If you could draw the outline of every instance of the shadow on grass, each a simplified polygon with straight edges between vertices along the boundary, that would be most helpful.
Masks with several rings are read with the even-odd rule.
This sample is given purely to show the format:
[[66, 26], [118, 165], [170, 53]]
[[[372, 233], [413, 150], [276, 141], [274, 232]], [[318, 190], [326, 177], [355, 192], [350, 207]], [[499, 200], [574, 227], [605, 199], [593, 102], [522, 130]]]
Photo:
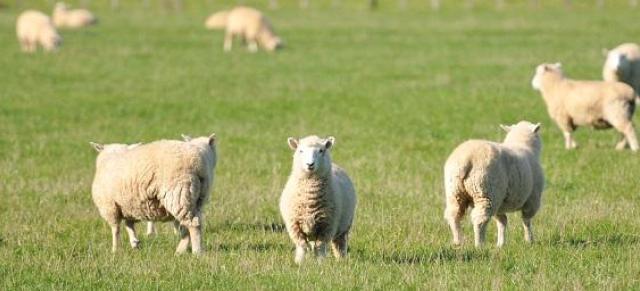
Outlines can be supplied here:
[[289, 247], [282, 244], [270, 243], [223, 243], [213, 247], [213, 251], [220, 251], [224, 252], [237, 251], [246, 251], [265, 252], [277, 250], [287, 250]]
[[280, 223], [254, 223], [232, 222], [228, 221], [221, 224], [213, 226], [213, 231], [221, 231], [219, 230], [228, 231], [240, 232], [251, 231], [261, 231], [266, 232], [281, 233], [286, 231], [285, 225]]
[[447, 248], [443, 247], [435, 250], [428, 250], [413, 252], [396, 251], [376, 257], [364, 252], [360, 250], [353, 250], [352, 254], [362, 259], [394, 264], [413, 265], [453, 262], [468, 262], [485, 261], [490, 258], [490, 254], [488, 250], [463, 249]]
[[603, 246], [614, 247], [628, 246], [640, 244], [640, 236], [631, 234], [613, 233], [612, 234], [598, 235], [583, 235], [565, 236], [555, 235], [550, 239], [549, 244], [556, 246], [568, 246], [574, 248], [582, 248]]

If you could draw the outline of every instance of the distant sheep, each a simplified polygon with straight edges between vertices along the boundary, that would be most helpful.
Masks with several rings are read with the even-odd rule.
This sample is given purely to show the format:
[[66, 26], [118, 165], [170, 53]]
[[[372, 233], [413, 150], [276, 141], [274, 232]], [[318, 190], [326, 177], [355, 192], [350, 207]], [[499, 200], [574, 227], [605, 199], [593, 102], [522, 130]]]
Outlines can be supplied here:
[[214, 178], [214, 171], [217, 159], [216, 155], [215, 136], [199, 137], [186, 142], [181, 141], [163, 140], [131, 148], [121, 145], [104, 145], [92, 143], [93, 147], [99, 152], [96, 163], [96, 171], [92, 187], [93, 200], [101, 215], [111, 227], [113, 240], [112, 251], [116, 252], [119, 239], [119, 222], [124, 219], [132, 248], [138, 247], [138, 241], [135, 235], [134, 224], [138, 220], [157, 221], [175, 221], [176, 225], [182, 226], [180, 235], [181, 239], [176, 249], [176, 254], [185, 252], [190, 243], [193, 254], [199, 254], [201, 250], [202, 211], [209, 198]]
[[460, 222], [466, 212], [468, 207], [472, 207], [471, 216], [474, 230], [476, 247], [481, 246], [485, 240], [486, 227], [492, 216], [496, 220], [498, 231], [497, 247], [505, 245], [505, 235], [508, 212], [521, 211], [525, 233], [525, 241], [530, 242], [534, 241], [531, 226], [531, 220], [539, 210], [544, 183], [544, 175], [540, 165], [541, 141], [539, 134], [540, 124], [533, 124], [526, 121], [522, 121], [512, 126], [501, 126], [508, 132], [502, 144], [478, 139], [464, 142], [453, 151], [447, 160], [444, 169], [444, 176], [446, 200], [445, 218], [449, 223], [453, 236], [453, 243], [458, 246], [463, 242]]
[[632, 151], [638, 151], [638, 142], [632, 120], [635, 109], [637, 95], [629, 85], [618, 82], [592, 81], [578, 81], [565, 78], [560, 63], [555, 64], [542, 64], [537, 66], [535, 75], [532, 81], [533, 88], [540, 91], [545, 102], [550, 116], [557, 124], [563, 132], [565, 140], [565, 148], [572, 149], [578, 146], [570, 134], [579, 126], [591, 126], [596, 129], [605, 129], [613, 127], [623, 135], [615, 148], [622, 151], [628, 144]]
[[259, 11], [253, 8], [243, 6], [239, 6], [227, 11], [218, 12], [212, 15], [206, 20], [205, 25], [208, 29], [219, 29], [226, 28], [226, 32], [224, 42], [224, 51], [230, 51], [232, 47], [233, 38], [238, 37], [247, 43], [249, 51], [256, 52], [259, 45], [268, 51], [274, 51], [283, 45], [282, 41], [275, 33], [269, 20]]
[[607, 52], [607, 57], [603, 69], [603, 79], [606, 81], [616, 81], [625, 83], [631, 86], [635, 91], [637, 95], [640, 91], [640, 47], [634, 43], [625, 43]]
[[58, 2], [55, 6], [53, 12], [53, 21], [56, 27], [63, 28], [79, 28], [89, 26], [97, 23], [97, 18], [89, 11], [85, 9], [70, 9], [66, 4], [62, 2]]
[[18, 17], [16, 27], [16, 32], [18, 40], [21, 46], [22, 51], [31, 53], [36, 51], [38, 45], [41, 45], [45, 51], [53, 51], [57, 49], [62, 42], [62, 39], [48, 16], [41, 12], [33, 10], [27, 10]]
[[326, 257], [327, 246], [330, 241], [335, 258], [341, 258], [347, 255], [348, 238], [355, 214], [356, 198], [354, 187], [346, 172], [341, 168], [331, 162], [330, 151], [336, 140], [332, 137], [324, 139], [313, 135], [299, 140], [292, 138], [287, 139], [289, 146], [294, 152], [292, 170], [281, 196], [280, 201], [280, 211], [285, 223], [288, 232], [296, 247], [295, 256], [295, 263], [300, 264], [303, 260], [307, 249], [311, 243], [317, 257]]

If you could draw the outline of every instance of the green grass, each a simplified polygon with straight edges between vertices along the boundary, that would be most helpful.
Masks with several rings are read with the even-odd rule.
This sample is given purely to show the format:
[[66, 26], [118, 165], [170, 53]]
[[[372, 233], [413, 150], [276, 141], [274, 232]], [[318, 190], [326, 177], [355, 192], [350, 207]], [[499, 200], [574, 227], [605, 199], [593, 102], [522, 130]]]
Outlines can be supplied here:
[[[80, 31], [62, 31], [65, 43], [57, 54], [22, 55], [14, 35], [15, 8], [0, 10], [0, 285], [0, 290], [29, 289], [446, 289], [640, 289], [640, 219], [638, 187], [639, 156], [612, 150], [618, 135], [611, 131], [578, 130], [579, 150], [564, 151], [561, 134], [548, 117], [542, 99], [529, 85], [536, 64], [561, 60], [569, 77], [598, 80], [603, 59], [600, 49], [628, 41], [638, 41], [637, 12], [613, 3], [603, 10], [577, 5], [570, 14], [557, 1], [535, 10], [522, 3], [498, 12], [487, 6], [471, 10], [445, 4], [443, 11], [431, 12], [419, 1], [410, 1], [410, 10], [397, 9], [392, 1], [371, 12], [349, 1], [340, 8], [325, 6], [300, 11], [293, 3], [282, 3], [282, 9], [267, 12], [288, 47], [278, 54], [250, 54], [239, 48], [228, 54], [222, 53], [222, 33], [203, 30], [203, 17], [221, 6], [188, 6], [181, 13], [129, 4], [116, 12], [97, 6], [100, 26]], [[206, 207], [205, 254], [201, 257], [173, 256], [177, 240], [168, 225], [161, 225], [158, 238], [142, 238], [143, 248], [137, 252], [124, 247], [115, 256], [110, 253], [110, 232], [91, 201], [90, 190], [96, 155], [87, 142], [135, 142], [178, 137], [181, 133], [203, 135], [215, 131], [219, 138], [219, 164], [211, 203]], [[441, 167], [453, 147], [469, 138], [502, 139], [499, 123], [514, 123], [522, 119], [543, 122], [543, 165], [548, 180], [541, 210], [534, 220], [535, 245], [525, 245], [518, 214], [510, 215], [506, 248], [495, 249], [495, 225], [489, 227], [490, 245], [478, 251], [468, 244], [459, 250], [450, 246], [451, 235], [442, 216], [444, 205]], [[293, 264], [293, 245], [282, 229], [277, 202], [290, 168], [291, 155], [285, 138], [312, 134], [337, 136], [333, 160], [348, 170], [355, 182], [359, 201], [349, 260], [341, 262], [308, 260], [301, 268]], [[463, 230], [468, 239], [473, 234], [467, 219]]]

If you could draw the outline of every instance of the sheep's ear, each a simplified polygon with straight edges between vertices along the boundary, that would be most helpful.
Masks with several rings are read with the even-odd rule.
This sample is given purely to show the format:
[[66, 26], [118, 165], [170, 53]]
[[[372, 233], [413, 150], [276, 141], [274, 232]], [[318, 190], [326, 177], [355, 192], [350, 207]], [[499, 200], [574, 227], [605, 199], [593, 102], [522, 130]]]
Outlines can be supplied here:
[[536, 123], [538, 124], [533, 125], [532, 132], [534, 133], [538, 133], [541, 127], [541, 124], [540, 123]]
[[186, 142], [191, 141], [192, 139], [192, 137], [188, 135], [182, 134], [181, 135], [182, 139]]
[[290, 149], [295, 150], [297, 149], [298, 145], [298, 140], [292, 137], [289, 137], [288, 140], [288, 144], [290, 148]]
[[561, 69], [562, 65], [560, 62], [557, 62], [551, 66], [553, 66], [553, 68], [557, 69]]
[[90, 142], [90, 144], [97, 152], [101, 152], [104, 148], [104, 145], [103, 144], [99, 144], [94, 142]]
[[215, 145], [216, 139], [216, 135], [217, 134], [213, 133], [208, 137], [208, 141], [209, 145], [213, 147]]
[[335, 138], [332, 136], [328, 137], [325, 141], [325, 148], [328, 149], [332, 147], [335, 143]]
[[504, 131], [508, 133], [509, 131], [510, 133], [511, 127], [509, 126], [500, 124], [500, 126]]

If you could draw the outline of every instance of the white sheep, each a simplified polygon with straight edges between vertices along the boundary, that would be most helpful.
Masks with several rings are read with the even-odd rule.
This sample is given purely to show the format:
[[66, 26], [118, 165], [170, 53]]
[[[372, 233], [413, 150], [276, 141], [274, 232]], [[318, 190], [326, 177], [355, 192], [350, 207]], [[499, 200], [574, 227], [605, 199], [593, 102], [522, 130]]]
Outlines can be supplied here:
[[221, 11], [212, 15], [206, 20], [205, 25], [208, 29], [220, 29], [225, 28], [226, 30], [224, 41], [224, 51], [230, 51], [232, 47], [233, 38], [238, 37], [247, 43], [249, 51], [256, 52], [259, 45], [268, 51], [274, 51], [283, 45], [282, 41], [275, 33], [269, 20], [259, 11], [253, 8], [244, 6], [238, 6], [228, 11]]
[[31, 53], [36, 51], [38, 44], [42, 46], [45, 51], [53, 51], [57, 49], [62, 42], [62, 39], [48, 16], [41, 12], [33, 10], [27, 10], [20, 14], [17, 20], [16, 27], [16, 32], [18, 40], [21, 46], [22, 51]]
[[333, 253], [336, 258], [346, 257], [347, 252], [348, 238], [355, 214], [356, 198], [354, 187], [346, 172], [341, 168], [331, 162], [330, 151], [336, 140], [332, 137], [324, 139], [317, 136], [309, 136], [299, 140], [294, 138], [288, 138], [289, 147], [294, 151], [292, 171], [285, 186], [280, 199], [280, 211], [290, 237], [296, 246], [295, 261], [298, 265], [302, 262], [308, 247], [312, 244], [316, 256], [320, 258], [326, 256], [328, 242], [331, 243]]
[[568, 79], [564, 76], [560, 63], [554, 64], [542, 64], [537, 66], [535, 75], [532, 81], [533, 88], [540, 91], [545, 102], [550, 116], [557, 124], [564, 134], [566, 149], [572, 149], [578, 146], [570, 134], [579, 126], [591, 126], [596, 129], [605, 129], [613, 127], [623, 136], [616, 146], [618, 150], [624, 149], [628, 144], [632, 151], [638, 151], [638, 142], [632, 121], [635, 108], [637, 95], [631, 87], [626, 84], [618, 82], [594, 81], [581, 81]]
[[97, 23], [97, 18], [89, 10], [85, 9], [70, 9], [65, 3], [61, 2], [57, 2], [54, 8], [52, 16], [55, 26], [61, 28], [79, 28], [89, 26]]
[[637, 93], [640, 92], [640, 47], [634, 43], [624, 43], [613, 49], [606, 52], [607, 57], [604, 65], [602, 74], [605, 81], [614, 81], [623, 82], [631, 86]]
[[214, 179], [214, 171], [217, 159], [214, 134], [208, 137], [199, 137], [188, 142], [168, 140], [162, 140], [124, 150], [122, 145], [103, 145], [92, 143], [93, 147], [99, 152], [96, 163], [96, 171], [92, 187], [93, 200], [101, 215], [111, 227], [113, 240], [112, 251], [116, 252], [119, 239], [119, 222], [124, 219], [131, 246], [136, 249], [139, 243], [135, 234], [134, 223], [139, 220], [156, 221], [172, 221], [181, 227], [181, 239], [176, 249], [176, 253], [184, 253], [191, 242], [192, 253], [197, 254], [201, 252], [202, 211], [209, 198]]
[[484, 243], [487, 224], [492, 216], [496, 220], [498, 231], [497, 247], [505, 245], [505, 234], [508, 212], [521, 211], [525, 233], [525, 241], [530, 242], [534, 241], [531, 226], [531, 220], [540, 208], [541, 196], [544, 186], [544, 176], [540, 165], [541, 141], [539, 134], [540, 124], [534, 124], [524, 120], [512, 126], [501, 126], [508, 132], [502, 144], [483, 140], [472, 140], [464, 142], [455, 149], [447, 159], [444, 169], [446, 204], [444, 215], [450, 226], [453, 236], [453, 244], [460, 245], [463, 241], [460, 222], [468, 207], [472, 207], [471, 216], [475, 237], [475, 244], [478, 248]]

